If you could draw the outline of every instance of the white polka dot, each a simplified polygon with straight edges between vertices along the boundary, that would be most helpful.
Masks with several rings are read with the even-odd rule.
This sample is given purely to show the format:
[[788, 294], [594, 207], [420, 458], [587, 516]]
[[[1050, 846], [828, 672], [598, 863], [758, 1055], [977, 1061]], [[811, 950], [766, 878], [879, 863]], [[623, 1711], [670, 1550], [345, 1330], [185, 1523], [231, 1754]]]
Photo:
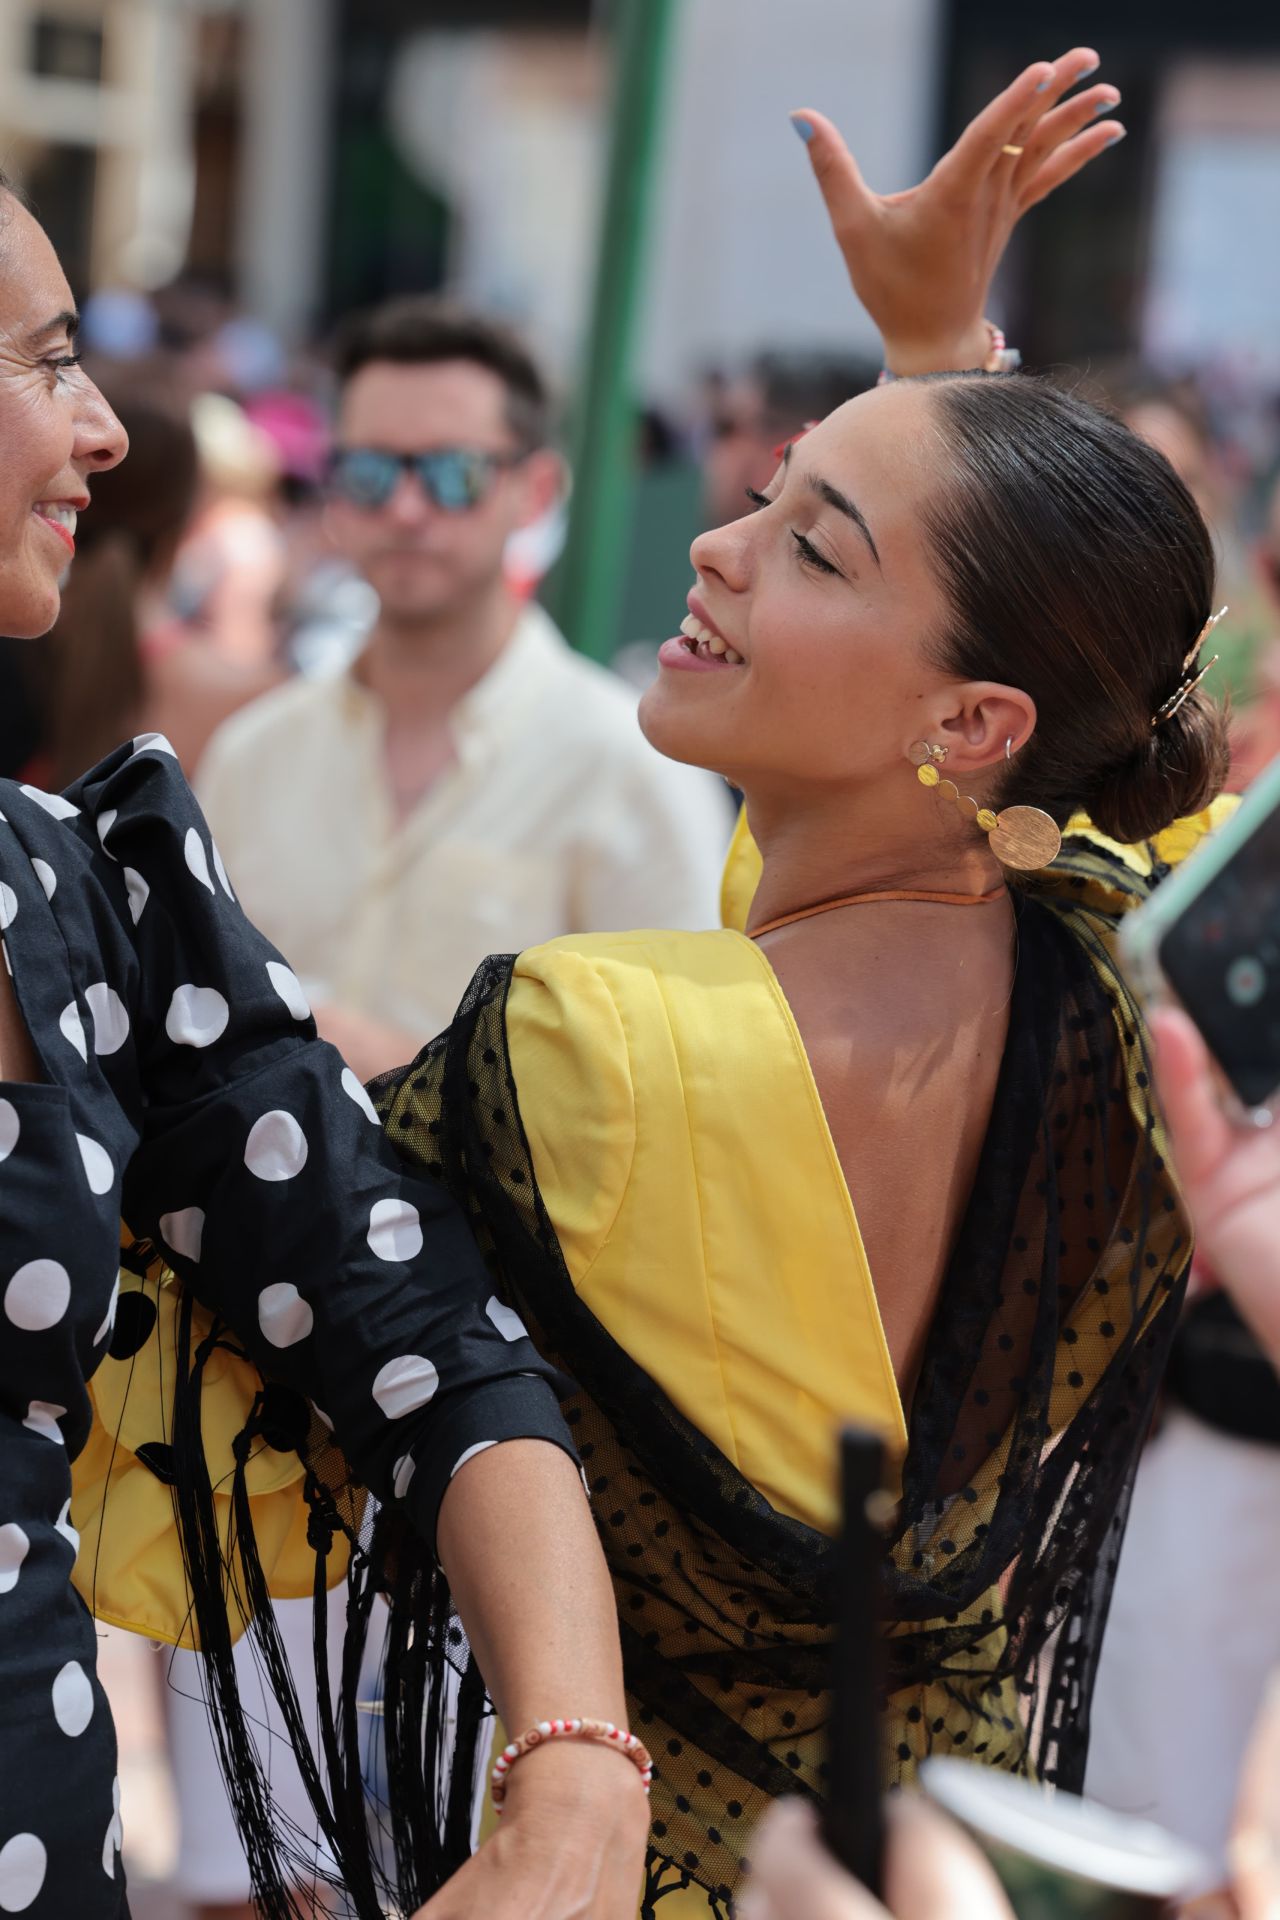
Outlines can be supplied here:
[[52, 899], [57, 887], [57, 877], [52, 867], [46, 862], [37, 858], [33, 858], [31, 863], [47, 899]]
[[428, 1404], [436, 1392], [439, 1382], [437, 1370], [428, 1359], [415, 1355], [408, 1355], [385, 1364], [379, 1371], [373, 1384], [373, 1399], [388, 1418], [400, 1418]]
[[106, 846], [106, 839], [118, 817], [118, 809], [106, 809], [97, 817], [96, 824], [97, 835], [104, 851], [113, 858]]
[[381, 1124], [378, 1113], [364, 1086], [351, 1068], [345, 1067], [342, 1072], [341, 1081], [342, 1088], [376, 1126]]
[[416, 1461], [412, 1455], [406, 1455], [395, 1462], [393, 1469], [393, 1494], [396, 1499], [404, 1499], [416, 1469]]
[[166, 1034], [173, 1043], [202, 1048], [212, 1045], [223, 1035], [229, 1023], [230, 1009], [225, 997], [214, 988], [204, 988], [188, 983], [178, 987], [172, 996], [165, 1023]]
[[28, 1553], [30, 1543], [27, 1535], [19, 1525], [11, 1522], [0, 1527], [0, 1595], [8, 1594], [16, 1586], [22, 1565]]
[[76, 1528], [70, 1523], [70, 1499], [63, 1504], [58, 1520], [55, 1523], [55, 1530], [70, 1546], [74, 1555], [78, 1555], [80, 1546], [80, 1536]]
[[149, 898], [150, 888], [146, 880], [135, 869], [125, 866], [122, 870], [127, 889], [129, 909], [133, 922], [137, 925]]
[[272, 985], [294, 1019], [304, 1021], [311, 1017], [311, 1009], [301, 985], [293, 971], [285, 964], [275, 961], [268, 961], [265, 967]]
[[120, 1278], [117, 1273], [113, 1286], [108, 1305], [103, 1321], [94, 1337], [93, 1346], [97, 1346], [113, 1332], [115, 1324], [120, 1290]]
[[259, 1296], [258, 1305], [259, 1324], [266, 1339], [276, 1348], [287, 1348], [308, 1337], [313, 1330], [314, 1318], [310, 1305], [300, 1296], [296, 1287], [287, 1281], [269, 1285]]
[[319, 1405], [313, 1401], [309, 1403], [314, 1414], [324, 1427], [330, 1432], [334, 1432], [334, 1424], [331, 1418]]
[[251, 1129], [245, 1148], [245, 1165], [257, 1178], [267, 1181], [284, 1181], [294, 1178], [305, 1167], [308, 1151], [306, 1138], [297, 1120], [284, 1110], [274, 1110], [261, 1117]]
[[18, 911], [18, 902], [15, 892], [6, 884], [0, 882], [0, 929], [6, 929], [13, 923]]
[[505, 1340], [511, 1342], [528, 1337], [527, 1329], [518, 1314], [495, 1295], [490, 1297], [486, 1305], [486, 1315]]
[[100, 1056], [111, 1055], [118, 1051], [128, 1037], [130, 1026], [128, 1014], [118, 993], [104, 982], [97, 982], [86, 989], [85, 998], [94, 1024], [94, 1050]]
[[137, 754], [150, 750], [166, 754], [177, 759], [176, 752], [168, 739], [163, 733], [151, 731], [135, 737], [132, 742], [133, 752]]
[[23, 784], [20, 790], [28, 798], [56, 819], [67, 819], [78, 816], [80, 809], [67, 801], [59, 794], [51, 794], [29, 785]]
[[59, 1017], [59, 1029], [65, 1039], [72, 1045], [82, 1058], [87, 1061], [87, 1048], [82, 1019], [78, 1009], [73, 1001], [66, 1006]]
[[39, 1259], [21, 1266], [7, 1284], [4, 1297], [4, 1312], [10, 1323], [24, 1331], [45, 1331], [58, 1324], [63, 1318], [70, 1302], [71, 1288], [70, 1276], [62, 1265], [53, 1260]]
[[77, 1134], [76, 1138], [90, 1191], [99, 1196], [109, 1193], [114, 1185], [115, 1169], [109, 1154], [100, 1144], [85, 1135]]
[[452, 1479], [468, 1461], [498, 1444], [495, 1440], [490, 1440], [477, 1443], [465, 1450], [453, 1467], [450, 1477]]
[[54, 1716], [61, 1731], [69, 1737], [78, 1737], [85, 1731], [91, 1721], [94, 1709], [94, 1697], [91, 1683], [83, 1668], [74, 1659], [62, 1667], [54, 1680], [52, 1694]]
[[160, 1232], [167, 1246], [174, 1253], [195, 1263], [201, 1261], [202, 1239], [206, 1215], [199, 1207], [190, 1207], [163, 1215], [159, 1220]]
[[184, 856], [187, 867], [196, 879], [213, 894], [214, 886], [209, 870], [208, 859], [202, 839], [195, 828], [190, 828], [186, 834], [184, 844]]
[[46, 1877], [47, 1855], [45, 1847], [35, 1834], [27, 1832], [12, 1836], [0, 1850], [0, 1911], [11, 1914], [27, 1911], [40, 1894]]
[[65, 1406], [32, 1399], [22, 1426], [60, 1446], [66, 1445], [57, 1422], [68, 1413]]
[[18, 1114], [12, 1103], [5, 1099], [0, 1099], [0, 1162], [7, 1158], [17, 1144], [20, 1134], [20, 1124]]
[[211, 846], [214, 868], [218, 880], [224, 891], [230, 899], [234, 900], [235, 896], [228, 878], [222, 858], [216, 842], [211, 838]]
[[398, 1199], [384, 1199], [375, 1203], [371, 1209], [367, 1240], [369, 1247], [379, 1259], [389, 1262], [403, 1262], [415, 1259], [423, 1247], [423, 1237], [418, 1210], [409, 1202]]
[[123, 1840], [123, 1832], [120, 1811], [121, 1799], [118, 1775], [112, 1785], [113, 1815], [106, 1832], [103, 1850], [103, 1868], [108, 1877], [114, 1879], [115, 1875], [115, 1855], [122, 1850]]

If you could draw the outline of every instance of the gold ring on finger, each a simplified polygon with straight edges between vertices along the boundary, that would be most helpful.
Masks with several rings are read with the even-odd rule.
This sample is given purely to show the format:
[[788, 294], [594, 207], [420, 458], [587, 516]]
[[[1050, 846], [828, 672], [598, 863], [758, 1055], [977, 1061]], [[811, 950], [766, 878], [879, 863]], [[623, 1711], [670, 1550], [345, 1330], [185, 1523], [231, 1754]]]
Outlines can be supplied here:
[[1017, 157], [1021, 156], [1025, 150], [1023, 146], [1011, 144], [1004, 144], [1001, 149], [1002, 154]]

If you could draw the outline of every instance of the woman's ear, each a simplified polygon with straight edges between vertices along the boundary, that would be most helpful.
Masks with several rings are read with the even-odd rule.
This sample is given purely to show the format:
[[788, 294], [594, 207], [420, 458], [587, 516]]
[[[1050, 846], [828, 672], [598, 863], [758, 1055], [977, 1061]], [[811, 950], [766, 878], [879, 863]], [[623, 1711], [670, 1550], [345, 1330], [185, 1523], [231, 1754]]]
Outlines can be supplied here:
[[949, 749], [948, 771], [954, 776], [956, 768], [974, 774], [1014, 756], [1025, 745], [1035, 730], [1037, 713], [1034, 701], [1022, 690], [999, 683], [967, 683], [958, 690], [958, 705], [950, 718], [941, 723], [939, 738]]

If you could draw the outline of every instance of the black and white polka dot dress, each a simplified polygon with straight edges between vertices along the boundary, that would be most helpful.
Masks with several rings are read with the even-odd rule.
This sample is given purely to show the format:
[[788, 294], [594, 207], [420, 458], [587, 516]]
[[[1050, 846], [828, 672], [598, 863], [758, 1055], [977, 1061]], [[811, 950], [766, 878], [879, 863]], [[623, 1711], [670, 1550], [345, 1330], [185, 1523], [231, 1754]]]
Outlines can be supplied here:
[[78, 1541], [69, 1520], [70, 1464], [89, 1434], [87, 1381], [111, 1344], [120, 1218], [165, 1249], [185, 1282], [236, 1329], [262, 1370], [304, 1391], [326, 1412], [356, 1469], [382, 1500], [400, 1499], [429, 1538], [443, 1491], [462, 1457], [496, 1441], [532, 1435], [568, 1446], [546, 1367], [516, 1321], [493, 1300], [480, 1257], [444, 1190], [406, 1177], [357, 1078], [316, 1034], [296, 977], [241, 914], [205, 823], [164, 739], [151, 735], [122, 748], [61, 797], [0, 781], [0, 918], [6, 959], [43, 1074], [41, 1084], [0, 1082], [0, 1914], [28, 1913], [40, 1920], [118, 1920], [126, 1914], [114, 1734], [95, 1672], [95, 1626], [69, 1580]]

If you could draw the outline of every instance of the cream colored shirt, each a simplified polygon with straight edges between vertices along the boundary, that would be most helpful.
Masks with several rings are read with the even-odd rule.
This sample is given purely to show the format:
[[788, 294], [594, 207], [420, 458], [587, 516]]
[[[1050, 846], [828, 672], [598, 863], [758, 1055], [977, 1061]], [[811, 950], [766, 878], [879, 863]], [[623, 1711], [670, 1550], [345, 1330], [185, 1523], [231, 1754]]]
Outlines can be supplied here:
[[499, 661], [453, 711], [456, 762], [397, 827], [383, 760], [384, 712], [378, 700], [350, 675], [290, 683], [235, 714], [215, 734], [200, 765], [198, 790], [228, 871], [247, 914], [283, 952], [315, 1002], [327, 999], [401, 1027], [425, 1041], [448, 1024], [477, 965], [489, 953], [519, 952], [562, 934], [652, 927], [694, 930], [718, 925], [718, 882], [732, 822], [727, 790], [714, 776], [662, 759], [638, 732], [635, 694], [613, 675], [571, 651], [542, 609], [529, 607]]

